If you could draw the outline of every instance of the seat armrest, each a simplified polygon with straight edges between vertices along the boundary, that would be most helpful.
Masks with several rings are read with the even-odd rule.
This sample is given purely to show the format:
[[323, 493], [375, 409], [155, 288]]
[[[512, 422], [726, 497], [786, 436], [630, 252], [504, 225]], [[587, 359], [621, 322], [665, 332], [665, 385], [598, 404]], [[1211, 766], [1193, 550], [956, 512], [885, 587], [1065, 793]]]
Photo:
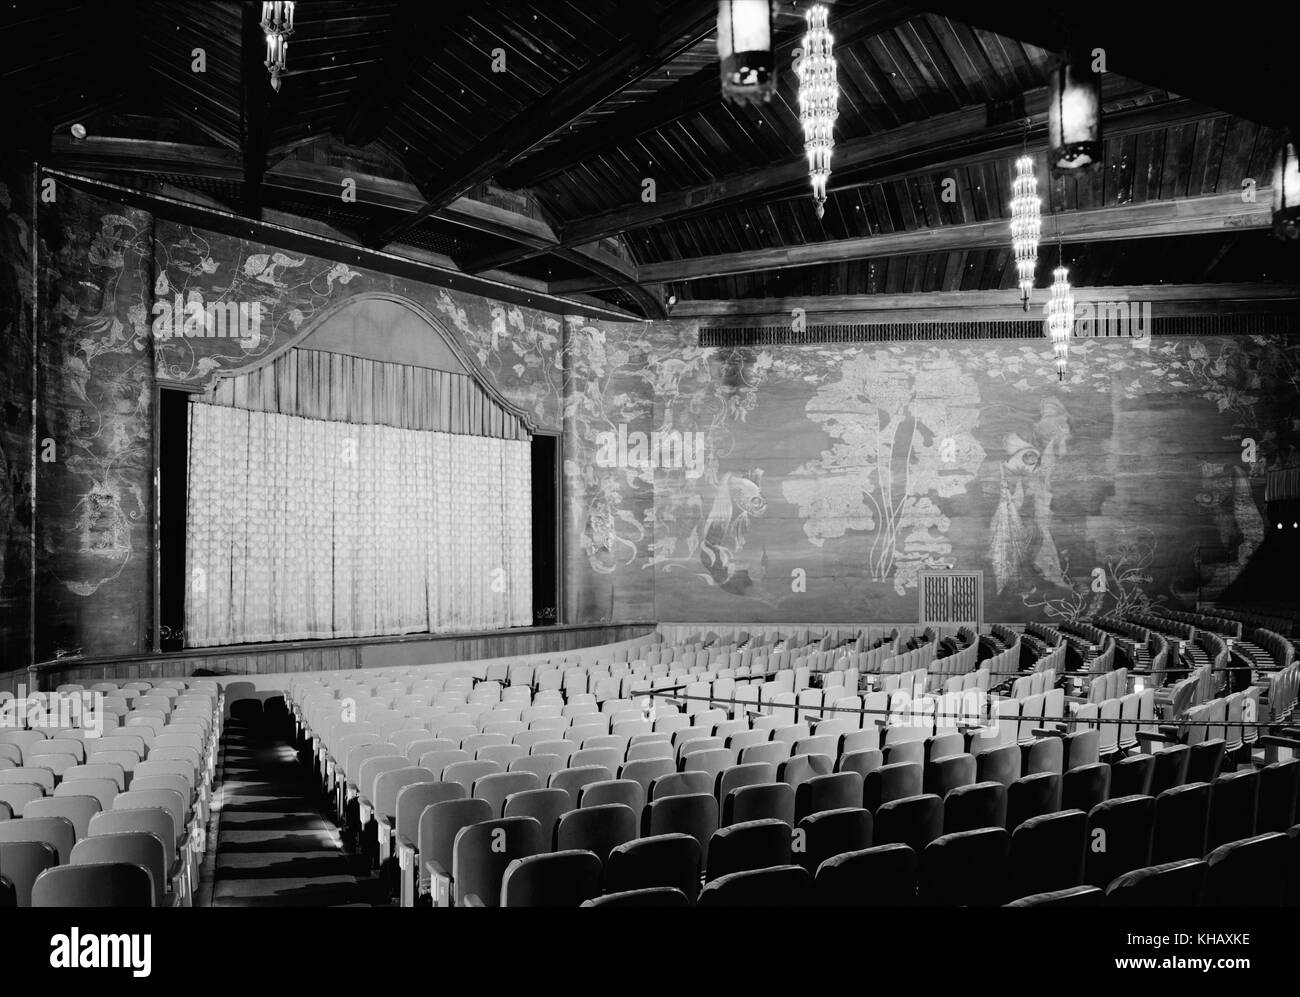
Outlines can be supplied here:
[[424, 867], [429, 876], [432, 905], [436, 907], [451, 907], [451, 876], [439, 863], [433, 860], [427, 860]]

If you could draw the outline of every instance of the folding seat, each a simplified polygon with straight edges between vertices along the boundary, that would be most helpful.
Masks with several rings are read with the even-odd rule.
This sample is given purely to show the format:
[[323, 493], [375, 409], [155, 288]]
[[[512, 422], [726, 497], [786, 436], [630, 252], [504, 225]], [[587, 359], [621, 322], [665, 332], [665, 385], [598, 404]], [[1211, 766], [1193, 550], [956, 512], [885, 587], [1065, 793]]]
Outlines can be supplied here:
[[1206, 848], [1211, 851], [1224, 844], [1249, 838], [1255, 834], [1260, 780], [1259, 770], [1251, 768], [1223, 774], [1212, 782]]
[[1004, 827], [1006, 821], [1007, 789], [999, 782], [984, 782], [952, 789], [944, 799], [944, 834], [990, 827]]
[[929, 906], [996, 906], [1002, 903], [1006, 889], [1006, 872], [1010, 846], [1010, 835], [1003, 828], [987, 828], [942, 835], [926, 847], [922, 860], [918, 895], [920, 903]]
[[620, 736], [608, 734], [585, 738], [580, 746], [583, 750], [596, 749], [617, 749], [620, 765], [622, 762], [629, 744], [629, 739], [625, 736]]
[[0, 744], [0, 769], [21, 767], [22, 762], [22, 750], [18, 745], [12, 744]]
[[864, 779], [863, 806], [874, 813], [882, 804], [903, 798], [921, 795], [923, 791], [923, 774], [922, 765], [915, 763], [888, 764], [868, 773]]
[[569, 768], [579, 768], [587, 766], [599, 766], [607, 769], [612, 773], [617, 772], [624, 760], [623, 751], [612, 747], [604, 748], [583, 748], [576, 751], [569, 757]]
[[740, 749], [739, 764], [747, 764], [761, 762], [765, 762], [778, 765], [789, 758], [790, 745], [783, 741], [771, 741]]
[[1065, 810], [1031, 818], [1021, 823], [1012, 833], [1009, 866], [1014, 896], [1023, 897], [1079, 886], [1082, 882], [1088, 817], [1082, 810]]
[[709, 839], [718, 827], [718, 810], [716, 801], [711, 792], [684, 795], [675, 795], [653, 800], [642, 812], [641, 835], [646, 837], [678, 832], [690, 834], [700, 842], [702, 860], [707, 861]]
[[828, 776], [832, 774], [833, 760], [825, 755], [816, 754], [794, 756], [779, 763], [777, 767], [777, 781], [788, 783], [796, 789], [809, 780], [821, 776]]
[[888, 844], [835, 854], [819, 863], [815, 874], [814, 901], [817, 907], [910, 907], [915, 901], [918, 861], [912, 849], [902, 844]]
[[88, 907], [102, 908], [153, 907], [155, 889], [149, 871], [142, 866], [130, 863], [106, 863], [89, 865], [65, 866], [47, 870], [38, 876], [31, 890], [31, 907], [77, 908]]
[[839, 756], [836, 766], [836, 771], [852, 771], [862, 776], [865, 782], [867, 774], [880, 768], [883, 764], [883, 753], [878, 749], [865, 749], [845, 753]]
[[1300, 759], [1292, 758], [1266, 765], [1260, 771], [1260, 784], [1256, 830], [1260, 833], [1275, 831], [1284, 833], [1296, 823], [1297, 796], [1300, 791]]
[[656, 779], [650, 784], [647, 798], [651, 801], [675, 795], [690, 795], [708, 792], [712, 792], [716, 777], [706, 772], [692, 771], [688, 772], [671, 773]]
[[493, 762], [501, 766], [502, 770], [509, 771], [511, 766], [514, 762], [528, 757], [527, 751], [523, 746], [515, 744], [495, 744], [478, 749], [475, 756], [475, 760]]
[[1095, 806], [1088, 816], [1088, 846], [1085, 856], [1085, 882], [1103, 889], [1119, 875], [1150, 864], [1155, 813], [1155, 800], [1146, 796], [1129, 796], [1111, 799]]
[[[764, 732], [770, 741], [772, 733], [778, 728], [790, 725], [787, 721], [778, 716], [769, 714], [761, 714], [751, 717], [751, 730]], [[790, 746], [787, 742], [786, 747], [787, 753]]]
[[1016, 779], [1007, 790], [1007, 830], [1012, 831], [1024, 821], [1032, 817], [1055, 812], [1060, 809], [1061, 789], [1061, 776], [1054, 773], [1040, 773]]
[[1155, 816], [1151, 860], [1155, 864], [1162, 864], [1184, 859], [1200, 859], [1205, 855], [1211, 791], [1210, 785], [1203, 783], [1188, 783], [1163, 791], [1156, 799]]
[[1064, 744], [1061, 738], [1051, 737], [1036, 738], [1028, 742], [1021, 742], [1022, 775], [1036, 774], [1042, 772], [1061, 774], [1064, 768]]
[[1076, 886], [1022, 897], [1005, 905], [1007, 907], [1089, 908], [1102, 906], [1105, 895], [1102, 890], [1089, 886]]
[[975, 784], [975, 778], [977, 766], [975, 756], [967, 754], [956, 754], [931, 761], [926, 767], [924, 774], [924, 792], [937, 795], [942, 801], [952, 789]]
[[[403, 750], [395, 741], [395, 746], [404, 754], [412, 765], [416, 765], [424, 755], [439, 751], [459, 751], [458, 743], [447, 739], [434, 739], [426, 733], [423, 738], [410, 741]], [[467, 756], [457, 760], [468, 760]]]
[[502, 734], [494, 734], [478, 733], [461, 739], [460, 748], [468, 753], [471, 758], [475, 757], [475, 753], [481, 748], [493, 745], [505, 745], [511, 743], [510, 738]]
[[466, 796], [464, 787], [458, 783], [445, 783], [430, 778], [429, 781], [408, 783], [400, 788], [396, 795], [393, 824], [399, 870], [399, 903], [404, 907], [414, 906], [422, 864], [418, 845], [420, 838], [420, 823], [425, 810], [437, 804], [451, 800], [463, 800]]
[[1225, 751], [1225, 743], [1221, 737], [1190, 744], [1191, 751], [1186, 778], [1186, 782], [1200, 782], [1213, 783], [1220, 773]]
[[27, 764], [38, 765], [44, 765], [47, 763], [32, 760], [47, 755], [72, 755], [75, 759], [74, 764], [79, 764], [85, 762], [85, 744], [80, 740], [63, 737], [59, 738], [48, 738], [42, 741], [34, 742], [24, 755]]
[[569, 793], [571, 801], [571, 809], [578, 808], [579, 795], [583, 787], [592, 783], [613, 780], [616, 774], [606, 767], [598, 765], [586, 765], [586, 766], [566, 768], [552, 775], [548, 783], [548, 787], [562, 789]]
[[[526, 729], [534, 730], [533, 724], [540, 719], [548, 722], [565, 720], [561, 716], [561, 705], [534, 705], [522, 710], [520, 714], [520, 722], [526, 724]], [[567, 721], [561, 725], [567, 727]]]
[[817, 735], [798, 739], [794, 744], [791, 750], [793, 756], [818, 754], [827, 757], [833, 767], [834, 763], [838, 756], [839, 736], [831, 734]]
[[1199, 858], [1185, 858], [1132, 870], [1116, 877], [1106, 888], [1105, 904], [1111, 907], [1175, 907], [1188, 908], [1200, 905], [1207, 871], [1207, 863]]
[[44, 794], [52, 793], [55, 781], [53, 772], [48, 768], [29, 765], [25, 765], [18, 768], [8, 769], [0, 771], [0, 785], [21, 785], [28, 784], [40, 786]]
[[770, 818], [734, 824], [720, 829], [713, 834], [708, 851], [706, 880], [712, 880], [736, 872], [790, 864], [791, 858], [791, 829], [785, 822]]
[[445, 907], [451, 905], [454, 843], [457, 836], [465, 828], [492, 820], [491, 805], [485, 800], [469, 798], [443, 799], [424, 808], [419, 817], [416, 840], [419, 863], [418, 873], [421, 890], [427, 885], [433, 898], [433, 906]]
[[800, 821], [807, 816], [825, 811], [847, 808], [861, 808], [863, 799], [863, 779], [856, 772], [843, 772], [816, 776], [795, 785], [795, 818]]
[[1154, 761], [1151, 780], [1147, 795], [1158, 796], [1166, 790], [1180, 786], [1185, 782], [1191, 755], [1190, 746], [1178, 744], [1170, 746], [1156, 752], [1151, 756]]
[[577, 742], [564, 739], [554, 739], [556, 740], [537, 741], [530, 749], [530, 754], [536, 755], [541, 754], [549, 754], [556, 755], [562, 758], [567, 767], [573, 753], [577, 748]]
[[981, 782], [996, 781], [1009, 788], [1020, 777], [1022, 762], [1020, 750], [1017, 744], [1009, 744], [980, 752], [975, 756], [977, 764], [976, 781]]
[[535, 819], [525, 817], [512, 817], [488, 820], [462, 827], [457, 833], [452, 848], [453, 888], [456, 906], [498, 906], [501, 899], [501, 884], [507, 868], [516, 860], [540, 854], [548, 850], [541, 826]]
[[949, 731], [926, 739], [924, 743], [925, 758], [928, 763], [964, 753], [964, 738], [958, 731]]
[[[517, 772], [495, 772], [482, 776], [473, 782], [470, 795], [487, 801], [491, 807], [493, 817], [502, 816], [506, 799], [513, 794], [544, 788], [540, 779], [535, 773], [521, 771]], [[459, 780], [447, 780], [454, 783]]]
[[611, 734], [629, 739], [639, 734], [650, 733], [652, 729], [652, 723], [648, 720], [640, 718], [639, 711], [637, 717], [620, 719], [618, 714], [611, 718]]
[[43, 786], [33, 783], [12, 783], [8, 784], [0, 784], [0, 804], [7, 805], [14, 817], [21, 817], [27, 804], [33, 800], [43, 798], [45, 794]]
[[693, 902], [699, 892], [702, 867], [702, 848], [697, 838], [687, 833], [670, 833], [632, 840], [611, 850], [605, 865], [605, 889], [608, 894], [655, 888], [671, 888], [681, 891], [688, 900]]
[[1111, 797], [1111, 786], [1112, 768], [1108, 763], [1097, 762], [1072, 769], [1066, 772], [1062, 779], [1062, 794], [1061, 805], [1063, 809], [1078, 809], [1088, 814], [1095, 805]]
[[648, 742], [630, 743], [626, 750], [625, 757], [628, 762], [651, 759], [664, 759], [673, 760], [676, 756], [671, 742], [663, 741], [652, 741]]
[[681, 890], [667, 887], [659, 887], [605, 894], [584, 902], [581, 907], [618, 908], [685, 908], [690, 906], [690, 902]]
[[654, 722], [654, 731], [658, 733], [673, 733], [691, 727], [690, 718], [684, 714], [674, 713], [660, 715]]
[[65, 864], [77, 839], [76, 830], [71, 820], [65, 816], [28, 817], [24, 815], [21, 819], [0, 821], [0, 842], [34, 841], [47, 843], [55, 850], [57, 864]]
[[1064, 737], [1064, 767], [1066, 772], [1085, 766], [1098, 763], [1100, 759], [1099, 749], [1100, 739], [1100, 731], [1093, 729], [1069, 731]]
[[616, 779], [595, 783], [584, 786], [579, 795], [579, 807], [583, 809], [612, 804], [621, 804], [628, 807], [638, 818], [646, 802], [646, 792], [639, 782], [628, 779]]
[[1151, 795], [1150, 790], [1155, 767], [1155, 759], [1153, 755], [1138, 754], [1124, 758], [1112, 764], [1110, 794], [1112, 798], [1135, 795]]
[[1207, 907], [1236, 907], [1283, 906], [1287, 877], [1279, 872], [1288, 868], [1290, 844], [1287, 834], [1268, 833], [1229, 842], [1213, 849], [1206, 858], [1206, 874], [1201, 903]]
[[882, 804], [875, 813], [873, 820], [873, 840], [876, 845], [900, 843], [908, 845], [917, 854], [923, 854], [925, 847], [943, 834], [944, 808], [940, 798], [932, 794], [923, 794]]
[[458, 748], [433, 750], [421, 753], [418, 759], [418, 767], [430, 769], [441, 781], [444, 770], [451, 765], [472, 761], [472, 755]]
[[[649, 799], [652, 783], [674, 774], [674, 764], [671, 758], [629, 760], [619, 769], [618, 778], [632, 780], [638, 782], [646, 793], [647, 799]], [[629, 747], [629, 752], [636, 746]]]
[[800, 865], [786, 865], [766, 869], [737, 872], [708, 882], [699, 895], [698, 906], [705, 908], [804, 907], [812, 904], [812, 878]]
[[563, 814], [554, 833], [555, 846], [557, 850], [583, 849], [593, 853], [602, 865], [614, 848], [637, 838], [638, 814], [626, 805], [614, 803], [586, 807]]
[[52, 817], [60, 817], [68, 819], [73, 825], [76, 841], [87, 835], [91, 818], [103, 809], [101, 802], [93, 795], [72, 795], [68, 793], [59, 794], [56, 789], [56, 795], [30, 801], [24, 809], [23, 819], [38, 819]]
[[[812, 739], [811, 730], [807, 723], [796, 723], [777, 727], [772, 730], [772, 740], [782, 742], [787, 746], [787, 752], [793, 753], [793, 748], [799, 741]], [[832, 762], [835, 757], [832, 753]]]
[[140, 866], [148, 871], [154, 892], [153, 906], [159, 907], [178, 906], [182, 898], [168, 892], [167, 850], [165, 845], [154, 833], [141, 832], [123, 832], [93, 836], [79, 842], [72, 849], [70, 865], [79, 866], [113, 863], [125, 863]]
[[925, 741], [917, 739], [889, 743], [889, 734], [886, 734], [886, 744], [883, 750], [885, 764], [914, 763], [920, 765], [924, 765], [925, 755]]
[[500, 907], [578, 907], [595, 898], [600, 889], [601, 867], [598, 858], [589, 851], [575, 849], [514, 859], [505, 870], [501, 883]]
[[836, 855], [871, 847], [873, 840], [873, 822], [871, 813], [860, 807], [848, 807], [811, 814], [800, 821], [793, 837], [793, 859], [813, 873], [826, 860]]

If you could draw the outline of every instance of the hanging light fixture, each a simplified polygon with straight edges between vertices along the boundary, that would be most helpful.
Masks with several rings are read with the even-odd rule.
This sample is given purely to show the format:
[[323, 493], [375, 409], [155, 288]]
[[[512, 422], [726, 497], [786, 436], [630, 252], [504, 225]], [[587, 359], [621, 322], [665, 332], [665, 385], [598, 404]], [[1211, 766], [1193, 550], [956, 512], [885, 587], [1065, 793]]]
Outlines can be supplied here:
[[1275, 161], [1272, 182], [1273, 210], [1273, 233], [1279, 240], [1294, 240], [1300, 238], [1300, 161], [1297, 156], [1293, 135], [1289, 132], [1283, 140]]
[[776, 86], [775, 59], [773, 48], [773, 5], [770, 0], [721, 0], [718, 6], [717, 42], [720, 61], [722, 94], [724, 98], [739, 104], [768, 103]]
[[1033, 158], [1026, 153], [1016, 160], [1016, 174], [1013, 184], [1011, 231], [1019, 286], [1022, 299], [1022, 306], [1027, 312], [1030, 295], [1034, 284], [1041, 227], [1041, 203], [1037, 193], [1037, 181]]
[[1068, 357], [1070, 339], [1072, 334], [1074, 318], [1074, 302], [1069, 281], [1069, 270], [1061, 264], [1053, 272], [1053, 281], [1050, 299], [1045, 306], [1045, 310], [1048, 334], [1052, 344], [1059, 380], [1063, 380]]
[[795, 71], [799, 81], [798, 99], [813, 192], [818, 217], [823, 218], [834, 143], [833, 130], [838, 115], [837, 106], [838, 97], [837, 66], [833, 53], [833, 38], [828, 28], [828, 7], [819, 3], [811, 6], [806, 13], [808, 30], [803, 40], [802, 54], [795, 61]]
[[1066, 50], [1055, 67], [1050, 78], [1049, 139], [1050, 162], [1058, 168], [1070, 170], [1085, 168], [1100, 159], [1102, 154], [1101, 110], [1101, 75], [1092, 68], [1090, 54], [1084, 51]]
[[294, 13], [295, 3], [290, 0], [272, 0], [263, 3], [261, 26], [266, 36], [267, 52], [265, 64], [270, 73], [270, 84], [277, 93], [281, 86], [281, 77], [286, 70], [288, 38], [294, 33]]

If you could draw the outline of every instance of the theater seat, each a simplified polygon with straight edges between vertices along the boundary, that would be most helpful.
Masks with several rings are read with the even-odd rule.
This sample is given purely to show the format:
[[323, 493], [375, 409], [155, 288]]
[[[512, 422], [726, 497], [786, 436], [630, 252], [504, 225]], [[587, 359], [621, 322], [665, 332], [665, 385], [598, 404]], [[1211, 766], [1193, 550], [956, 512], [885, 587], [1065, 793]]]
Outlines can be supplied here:
[[1150, 907], [1187, 908], [1200, 905], [1207, 868], [1206, 862], [1198, 858], [1189, 858], [1159, 864], [1129, 871], [1115, 878], [1106, 888], [1106, 905], [1114, 907]]
[[1068, 771], [1062, 776], [1062, 791], [1061, 806], [1065, 809], [1078, 809], [1086, 814], [1091, 812], [1092, 808], [1110, 797], [1111, 764], [1098, 762], [1079, 766]]
[[1285, 872], [1290, 859], [1287, 834], [1270, 832], [1264, 834], [1224, 844], [1211, 851], [1206, 860], [1207, 869], [1202, 901], [1205, 907], [1235, 907], [1282, 906], [1286, 885]]
[[421, 893], [427, 883], [434, 906], [446, 907], [452, 905], [453, 848], [456, 837], [463, 828], [493, 819], [490, 804], [485, 800], [468, 798], [446, 800], [426, 807], [420, 817], [417, 834], [418, 853], [420, 857], [420, 881]]
[[618, 893], [651, 888], [675, 888], [693, 903], [699, 892], [703, 851], [697, 838], [690, 834], [670, 833], [642, 837], [616, 847], [610, 853], [605, 866], [605, 889], [607, 893]]
[[915, 904], [918, 860], [912, 849], [902, 844], [888, 844], [840, 854], [827, 859], [820, 864], [815, 875], [814, 894], [817, 907], [905, 907]]
[[1206, 848], [1212, 850], [1224, 844], [1249, 838], [1255, 834], [1260, 780], [1260, 771], [1250, 768], [1220, 775], [1211, 785], [1209, 816]]
[[1025, 776], [1016, 780], [1008, 787], [1006, 829], [1011, 832], [1022, 823], [1032, 817], [1055, 812], [1060, 809], [1060, 788], [1062, 776], [1045, 772]]
[[1294, 758], [1266, 765], [1260, 772], [1260, 788], [1257, 820], [1256, 824], [1258, 832], [1286, 832], [1295, 824], [1297, 807], [1297, 795], [1300, 791], [1300, 759]]
[[507, 867], [502, 878], [500, 900], [500, 907], [578, 907], [600, 893], [601, 862], [593, 852], [577, 849], [571, 849], [513, 859]]
[[796, 786], [795, 819], [800, 820], [807, 816], [824, 811], [861, 806], [863, 798], [863, 779], [855, 772], [840, 772], [809, 778]]
[[922, 766], [917, 763], [895, 763], [886, 765], [868, 774], [864, 781], [863, 806], [874, 812], [883, 804], [895, 800], [920, 795], [923, 790], [923, 775]]
[[1226, 743], [1222, 737], [1190, 745], [1191, 752], [1185, 781], [1212, 783], [1219, 775], [1225, 753]]
[[814, 875], [822, 862], [839, 854], [870, 848], [873, 843], [873, 822], [871, 813], [863, 807], [829, 810], [807, 816], [800, 821], [793, 838], [793, 859]]
[[791, 864], [791, 828], [782, 821], [770, 818], [735, 824], [719, 829], [712, 836], [707, 854], [706, 880], [713, 880], [736, 872]]
[[1205, 856], [1211, 787], [1204, 783], [1188, 783], [1164, 791], [1157, 797], [1151, 861], [1155, 864], [1163, 864], [1186, 859], [1199, 859]]
[[1009, 907], [1085, 908], [1102, 906], [1105, 895], [1100, 889], [1084, 885], [1026, 896], [1005, 905]]
[[767, 818], [774, 818], [784, 821], [792, 828], [795, 822], [796, 795], [793, 787], [782, 781], [767, 784], [744, 786], [732, 791], [724, 798], [721, 822], [723, 826]]
[[40, 874], [32, 888], [31, 907], [74, 908], [131, 908], [154, 906], [154, 886], [149, 871], [140, 865], [124, 863], [106, 863], [90, 865], [64, 866], [47, 870]]
[[555, 829], [561, 817], [572, 809], [572, 800], [568, 792], [562, 789], [547, 788], [528, 790], [514, 794], [506, 798], [503, 810], [503, 817], [531, 817], [537, 820], [541, 826], [544, 840], [548, 842], [552, 841]]
[[1103, 889], [1121, 874], [1149, 865], [1155, 813], [1155, 800], [1146, 796], [1128, 796], [1105, 801], [1093, 808], [1088, 817], [1088, 845], [1085, 858], [1085, 883]]
[[609, 908], [686, 908], [691, 905], [685, 893], [677, 889], [665, 887], [660, 887], [611, 893], [585, 901], [581, 906], [588, 908], [594, 907]]
[[611, 803], [572, 810], [561, 817], [554, 833], [554, 846], [557, 851], [586, 851], [596, 855], [602, 866], [613, 848], [637, 838], [638, 814], [625, 804]]
[[1006, 891], [1006, 870], [1011, 837], [1003, 828], [987, 828], [944, 835], [929, 844], [922, 859], [919, 892], [919, 903], [929, 906], [999, 906]]
[[547, 850], [539, 822], [526, 816], [486, 820], [464, 827], [457, 832], [452, 848], [453, 890], [456, 906], [467, 906], [470, 897], [476, 898], [483, 906], [494, 907], [500, 904], [502, 879], [507, 868], [514, 860], [536, 855]]
[[1187, 781], [1187, 773], [1191, 757], [1191, 747], [1180, 744], [1167, 747], [1153, 754], [1154, 765], [1151, 782], [1148, 788], [1148, 794], [1157, 797], [1166, 790], [1180, 786]]
[[698, 906], [702, 908], [745, 908], [806, 907], [811, 905], [813, 896], [812, 879], [804, 868], [795, 864], [733, 873], [706, 883], [699, 896]]
[[655, 836], [673, 833], [684, 833], [692, 835], [700, 844], [702, 860], [707, 861], [709, 841], [718, 827], [718, 812], [716, 802], [711, 792], [669, 796], [653, 801], [643, 810], [641, 836]]
[[1077, 887], [1082, 883], [1087, 824], [1087, 816], [1082, 810], [1068, 810], [1031, 818], [1021, 823], [1012, 833], [1009, 865], [1013, 895], [1024, 897]]
[[47, 843], [38, 841], [20, 841], [8, 842], [0, 841], [0, 868], [14, 887], [17, 908], [32, 907], [32, 886], [41, 873], [58, 865], [58, 857], [54, 847]]
[[906, 844], [918, 855], [923, 854], [926, 846], [943, 834], [944, 813], [942, 800], [935, 794], [924, 794], [883, 803], [873, 815], [873, 842], [878, 845], [898, 843]]
[[1138, 754], [1124, 758], [1111, 765], [1110, 797], [1115, 798], [1136, 795], [1151, 795], [1150, 791], [1155, 770], [1155, 759], [1153, 755]]
[[950, 791], [944, 801], [944, 834], [990, 827], [1004, 827], [1006, 823], [1006, 788], [1001, 782], [991, 781], [957, 788]]

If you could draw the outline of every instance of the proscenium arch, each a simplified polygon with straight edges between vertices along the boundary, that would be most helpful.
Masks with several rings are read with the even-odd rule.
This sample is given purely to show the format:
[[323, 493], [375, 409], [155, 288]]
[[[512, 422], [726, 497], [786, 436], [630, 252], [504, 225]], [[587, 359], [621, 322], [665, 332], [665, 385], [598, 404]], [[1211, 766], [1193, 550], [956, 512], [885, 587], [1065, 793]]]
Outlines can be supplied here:
[[375, 291], [360, 293], [333, 303], [314, 316], [283, 343], [247, 364], [220, 369], [208, 385], [209, 389], [218, 379], [243, 375], [267, 366], [291, 349], [297, 347], [342, 312], [362, 306], [367, 301], [386, 301], [407, 310], [433, 330], [475, 383], [504, 411], [517, 419], [532, 436], [546, 431], [534, 424], [531, 413], [512, 402], [504, 396], [474, 356], [464, 348], [457, 337], [430, 311], [411, 299], [391, 293]]

